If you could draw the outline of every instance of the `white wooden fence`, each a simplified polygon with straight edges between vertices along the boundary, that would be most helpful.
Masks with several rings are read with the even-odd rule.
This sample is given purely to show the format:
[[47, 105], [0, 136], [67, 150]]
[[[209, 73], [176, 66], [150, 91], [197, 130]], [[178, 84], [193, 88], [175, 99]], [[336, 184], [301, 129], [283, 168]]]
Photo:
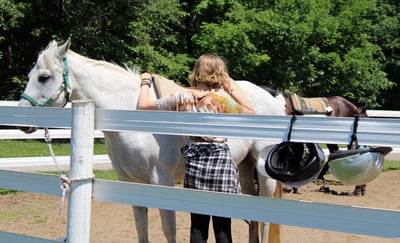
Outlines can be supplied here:
[[[79, 145], [71, 154], [71, 178], [83, 178], [73, 185], [69, 200], [67, 242], [89, 242], [90, 229], [86, 227], [90, 221], [90, 197], [96, 200], [123, 204], [145, 206], [180, 211], [201, 213], [273, 223], [389, 238], [400, 239], [400, 211], [328, 204], [240, 195], [230, 195], [184, 189], [92, 179], [90, 172], [92, 156], [91, 151], [93, 139], [93, 129], [113, 131], [135, 131], [179, 135], [195, 135], [220, 136], [250, 139], [260, 139], [280, 142], [285, 140], [290, 122], [290, 116], [258, 116], [250, 115], [206, 114], [136, 111], [106, 110], [96, 110], [94, 117], [87, 107], [92, 102], [80, 102], [72, 105], [72, 109], [46, 108], [0, 107], [0, 125], [25, 125], [43, 127], [72, 128], [72, 139], [80, 141]], [[353, 122], [351, 118], [298, 117], [292, 131], [292, 141], [345, 144], [349, 143]], [[55, 195], [60, 195], [59, 176], [0, 170], [0, 188], [4, 188]], [[400, 119], [379, 119], [360, 119], [358, 126], [358, 137], [360, 144], [400, 147]], [[0, 232], [0, 242], [55, 242], [50, 240], [39, 239], [32, 237]], [[75, 198], [79, 196], [86, 199], [85, 206], [89, 213], [76, 215], [82, 207]], [[85, 160], [86, 168], [77, 168], [79, 163], [75, 163], [78, 157]], [[69, 228], [79, 224], [80, 229]], [[80, 110], [87, 111], [81, 115]], [[82, 134], [85, 130], [89, 134]], [[85, 141], [81, 141], [84, 136]]]

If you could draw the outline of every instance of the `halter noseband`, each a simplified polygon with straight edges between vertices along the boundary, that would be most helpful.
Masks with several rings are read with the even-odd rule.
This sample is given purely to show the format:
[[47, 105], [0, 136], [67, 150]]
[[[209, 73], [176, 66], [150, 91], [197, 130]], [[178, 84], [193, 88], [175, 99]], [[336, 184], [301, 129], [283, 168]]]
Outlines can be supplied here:
[[69, 102], [71, 85], [70, 86], [69, 75], [69, 69], [68, 65], [67, 58], [65, 55], [63, 58], [64, 68], [63, 77], [63, 81], [56, 93], [52, 96], [43, 104], [41, 104], [38, 102], [33, 98], [26, 93], [25, 92], [21, 94], [21, 98], [23, 98], [30, 102], [32, 106], [39, 107], [48, 107], [54, 100], [58, 98], [61, 93], [64, 92], [65, 100], [63, 107]]

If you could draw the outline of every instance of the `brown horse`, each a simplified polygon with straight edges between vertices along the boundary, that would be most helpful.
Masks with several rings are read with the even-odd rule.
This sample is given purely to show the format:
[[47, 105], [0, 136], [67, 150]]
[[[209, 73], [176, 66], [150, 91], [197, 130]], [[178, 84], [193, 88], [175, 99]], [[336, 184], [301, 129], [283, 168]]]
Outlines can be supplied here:
[[[365, 107], [358, 107], [348, 100], [340, 96], [321, 97], [305, 98], [292, 93], [287, 93], [264, 86], [260, 86], [264, 89], [269, 92], [278, 99], [284, 99], [286, 114], [289, 115], [302, 115], [317, 114], [334, 117], [368, 117], [365, 113]], [[356, 185], [352, 195], [365, 195], [366, 191], [366, 185]], [[327, 148], [331, 154], [339, 150], [339, 146], [336, 144], [327, 144]], [[327, 163], [320, 173], [318, 179], [324, 180], [324, 176], [327, 172], [329, 168]], [[350, 144], [347, 149], [352, 149]]]

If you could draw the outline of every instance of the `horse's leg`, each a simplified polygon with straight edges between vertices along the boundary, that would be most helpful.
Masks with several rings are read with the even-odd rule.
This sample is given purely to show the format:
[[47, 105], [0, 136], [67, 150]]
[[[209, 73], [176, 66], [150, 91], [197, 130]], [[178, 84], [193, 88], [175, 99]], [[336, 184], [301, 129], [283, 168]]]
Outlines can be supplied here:
[[[281, 184], [276, 181], [275, 179], [263, 177], [261, 175], [257, 175], [259, 176], [259, 183], [260, 191], [259, 195], [262, 196], [268, 197], [281, 198], [282, 196], [282, 188]], [[269, 242], [270, 243], [279, 243], [280, 241], [280, 225], [278, 224], [272, 224], [264, 222], [260, 225], [262, 236], [262, 242], [265, 243]]]
[[[257, 195], [257, 191], [255, 187], [254, 174], [254, 167], [253, 163], [250, 159], [248, 155], [238, 166], [239, 172], [239, 177], [243, 194], [253, 195]], [[249, 224], [249, 243], [258, 243], [259, 241], [259, 233], [258, 229], [259, 225], [257, 221], [250, 221]]]
[[[268, 241], [270, 243], [280, 243], [280, 225], [278, 224], [270, 224], [269, 230]], [[283, 184], [277, 181], [276, 180], [276, 184], [275, 191], [273, 197], [276, 198], [282, 198]]]
[[164, 234], [166, 238], [168, 243], [176, 243], [176, 216], [175, 211], [167, 210], [159, 209], [162, 225], [162, 229]]
[[[149, 242], [148, 233], [148, 211], [146, 207], [132, 206], [135, 223], [138, 239], [138, 243], [147, 243]], [[119, 160], [114, 159], [113, 163], [113, 167], [117, 174], [120, 182], [121, 181], [130, 182], [129, 177], [119, 166], [121, 163], [114, 162]], [[112, 156], [109, 157], [112, 158]]]
[[[162, 226], [162, 230], [166, 239], [168, 243], [176, 243], [176, 215], [175, 211], [167, 210], [163, 209], [159, 209], [159, 211], [161, 219]], [[170, 174], [166, 173], [160, 173], [161, 167], [159, 167], [158, 175], [157, 177], [159, 180], [159, 184], [173, 187], [174, 185], [174, 178], [171, 177]]]
[[135, 220], [135, 224], [137, 232], [138, 238], [138, 242], [141, 243], [147, 243], [149, 242], [148, 233], [148, 210], [146, 207], [132, 206]]
[[[160, 216], [161, 220], [161, 224], [163, 233], [166, 238], [166, 242], [171, 243], [176, 243], [176, 215], [175, 211], [167, 210], [163, 209], [159, 209]], [[174, 178], [170, 175], [172, 174], [173, 175], [175, 173], [171, 172], [170, 173], [162, 172], [164, 167], [160, 166], [154, 170], [154, 176], [151, 177], [151, 184], [158, 185], [170, 186], [173, 187], [174, 185]], [[167, 164], [168, 162], [163, 160], [162, 162], [161, 159], [159, 163], [162, 163]], [[172, 155], [168, 157], [171, 158], [175, 158]]]
[[[138, 239], [138, 243], [147, 243], [149, 242], [148, 233], [148, 211], [147, 207], [133, 206], [132, 206], [134, 218], [135, 220], [135, 225], [137, 233]], [[116, 170], [118, 174], [120, 182], [121, 181], [130, 181], [126, 178], [128, 177], [123, 171], [117, 170]]]

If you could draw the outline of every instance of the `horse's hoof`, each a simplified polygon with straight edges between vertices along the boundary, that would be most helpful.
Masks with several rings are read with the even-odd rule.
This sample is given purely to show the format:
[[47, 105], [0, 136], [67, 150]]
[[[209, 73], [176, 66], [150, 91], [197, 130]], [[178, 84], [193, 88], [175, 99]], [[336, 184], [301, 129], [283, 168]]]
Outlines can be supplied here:
[[355, 190], [352, 192], [348, 194], [351, 196], [362, 196], [362, 194], [361, 190]]
[[294, 188], [293, 190], [293, 194], [302, 194], [302, 189], [300, 188]]
[[292, 189], [288, 188], [289, 187], [284, 187], [283, 190], [283, 192], [289, 193], [292, 192]]

